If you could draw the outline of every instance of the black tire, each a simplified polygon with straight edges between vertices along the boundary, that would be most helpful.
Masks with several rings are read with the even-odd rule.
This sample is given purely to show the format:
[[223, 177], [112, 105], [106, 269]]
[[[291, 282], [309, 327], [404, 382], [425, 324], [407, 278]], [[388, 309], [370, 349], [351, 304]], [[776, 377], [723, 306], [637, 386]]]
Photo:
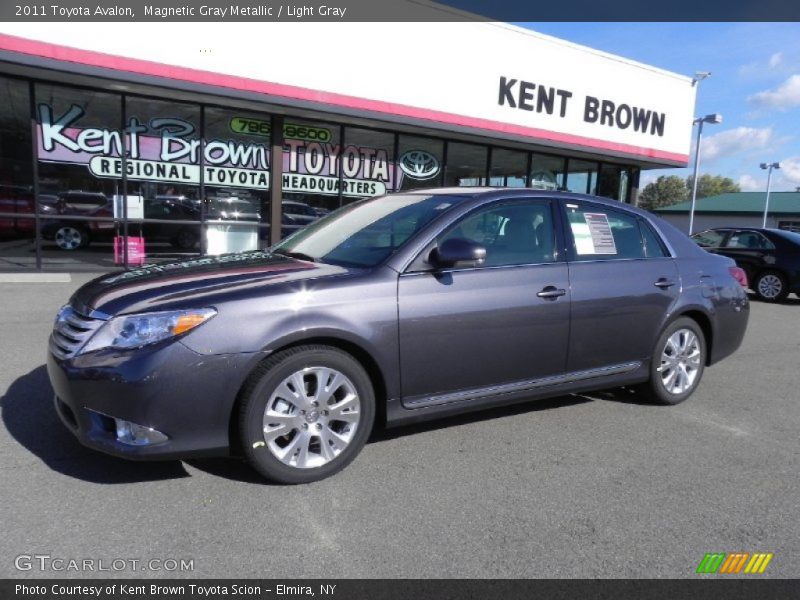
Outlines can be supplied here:
[[[666, 405], [676, 405], [686, 400], [696, 389], [701, 381], [707, 356], [707, 347], [705, 337], [699, 325], [693, 319], [686, 317], [681, 317], [669, 324], [659, 337], [654, 347], [650, 367], [650, 378], [648, 382], [639, 387], [638, 391], [654, 403]], [[690, 384], [684, 391], [676, 391], [676, 385], [670, 390], [663, 378], [663, 373], [670, 373], [670, 369], [662, 369], [662, 358], [671, 351], [667, 349], [670, 338], [677, 333], [688, 331], [694, 334], [697, 344], [698, 355], [688, 362], [694, 367], [689, 372], [689, 376], [695, 372]], [[680, 370], [680, 366], [676, 366], [676, 370]], [[682, 373], [676, 377], [683, 377]]]
[[[343, 470], [362, 449], [372, 429], [375, 412], [375, 398], [371, 380], [362, 365], [348, 353], [333, 347], [318, 345], [308, 345], [293, 348], [280, 352], [264, 361], [251, 376], [244, 388], [238, 416], [239, 433], [244, 455], [252, 467], [267, 479], [284, 484], [301, 484], [321, 480]], [[300, 409], [280, 399], [278, 389], [286, 380], [305, 369], [308, 374], [308, 386], [313, 385], [312, 375], [328, 369], [343, 375], [347, 386], [354, 390], [357, 398], [358, 420], [352, 431], [349, 424], [336, 420], [334, 416], [323, 417], [321, 413], [328, 414], [323, 405], [317, 410], [309, 405], [300, 417]], [[293, 418], [293, 422], [280, 429], [289, 432], [270, 441], [265, 433], [265, 411], [272, 398], [273, 407], [282, 401], [287, 413], [280, 413], [283, 419]], [[325, 459], [323, 449], [324, 437], [337, 427], [346, 429], [337, 433], [351, 436], [348, 443], [333, 458]], [[310, 462], [328, 460], [324, 464], [302, 467], [284, 462], [289, 459], [300, 462], [303, 449]], [[275, 452], [284, 452], [291, 457], [282, 461]], [[302, 393], [317, 396], [317, 391], [307, 388]], [[298, 444], [297, 455], [290, 453], [296, 440]], [[337, 452], [331, 440], [327, 452]], [[303, 439], [313, 440], [304, 444]]]
[[69, 224], [58, 225], [52, 238], [60, 250], [71, 251], [87, 247], [90, 242], [88, 231], [83, 228]]
[[768, 270], [758, 274], [753, 283], [753, 289], [760, 300], [767, 302], [781, 302], [785, 300], [789, 293], [787, 279], [780, 271]]

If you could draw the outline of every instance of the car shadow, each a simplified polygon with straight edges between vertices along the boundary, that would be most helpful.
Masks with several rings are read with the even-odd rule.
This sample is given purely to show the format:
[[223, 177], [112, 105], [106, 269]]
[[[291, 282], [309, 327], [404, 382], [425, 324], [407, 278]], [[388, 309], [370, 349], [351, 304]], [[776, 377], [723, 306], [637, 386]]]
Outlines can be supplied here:
[[641, 394], [634, 389], [627, 387], [623, 387], [583, 393], [579, 395], [589, 401], [606, 401], [656, 407], [663, 406], [654, 402]]
[[[132, 483], [190, 477], [181, 461], [159, 461], [137, 462], [120, 459], [83, 447], [60, 421], [52, 405], [53, 393], [46, 372], [46, 367], [42, 365], [14, 381], [0, 401], [0, 411], [4, 425], [13, 438], [54, 471], [87, 482], [105, 484]], [[367, 443], [379, 443], [417, 434], [527, 413], [557, 409], [600, 400], [640, 404], [648, 403], [626, 388], [583, 394], [576, 394], [485, 409], [444, 418], [392, 428], [378, 427], [371, 435]], [[186, 464], [211, 475], [239, 482], [270, 485], [239, 458], [232, 457], [186, 459]]]
[[525, 401], [509, 405], [482, 409], [471, 412], [419, 423], [390, 428], [376, 428], [373, 432], [367, 443], [378, 443], [416, 434], [455, 427], [462, 425], [494, 420], [499, 418], [540, 411], [561, 408], [593, 401], [591, 397], [578, 395], [566, 395], [548, 399]]
[[13, 438], [55, 472], [88, 482], [103, 484], [120, 484], [171, 479], [189, 476], [180, 461], [150, 462], [133, 462], [113, 457], [83, 447], [60, 421], [53, 406], [53, 392], [49, 382], [45, 366], [41, 365], [13, 382], [4, 396], [0, 397], [0, 409], [3, 424]]
[[[434, 420], [391, 428], [376, 427], [366, 444], [379, 443], [416, 434], [444, 429], [526, 413], [565, 407], [595, 401], [590, 396], [570, 395], [550, 399], [525, 402], [499, 407], [483, 409], [477, 411]], [[242, 459], [232, 458], [220, 458], [194, 459], [185, 461], [193, 467], [213, 475], [240, 482], [263, 484], [270, 484], [253, 471]]]

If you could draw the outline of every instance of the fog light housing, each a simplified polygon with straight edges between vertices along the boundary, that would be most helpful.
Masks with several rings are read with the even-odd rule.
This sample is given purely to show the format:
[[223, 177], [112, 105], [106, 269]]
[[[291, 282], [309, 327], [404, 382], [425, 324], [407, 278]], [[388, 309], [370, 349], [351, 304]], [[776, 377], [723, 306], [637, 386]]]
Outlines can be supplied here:
[[143, 446], [154, 445], [168, 441], [168, 436], [152, 428], [141, 425], [120, 419], [115, 419], [116, 433], [117, 441], [124, 444], [134, 446]]

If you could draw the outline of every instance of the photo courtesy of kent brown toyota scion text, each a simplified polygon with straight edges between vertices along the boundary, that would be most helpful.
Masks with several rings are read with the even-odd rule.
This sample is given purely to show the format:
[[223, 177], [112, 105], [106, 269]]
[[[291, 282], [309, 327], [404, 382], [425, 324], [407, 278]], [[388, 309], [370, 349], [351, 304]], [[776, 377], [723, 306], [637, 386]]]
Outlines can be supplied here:
[[221, 255], [103, 275], [80, 288], [59, 312], [49, 344], [48, 371], [59, 417], [85, 446], [130, 459], [172, 459], [206, 455], [242, 455], [264, 478], [283, 483], [305, 483], [331, 476], [353, 461], [375, 427], [393, 426], [508, 403], [625, 386], [658, 404], [678, 404], [694, 393], [706, 368], [736, 351], [744, 337], [749, 311], [746, 274], [729, 258], [708, 253], [675, 228], [644, 210], [590, 196], [525, 189], [458, 188], [401, 193], [352, 203], [312, 223], [266, 251]]

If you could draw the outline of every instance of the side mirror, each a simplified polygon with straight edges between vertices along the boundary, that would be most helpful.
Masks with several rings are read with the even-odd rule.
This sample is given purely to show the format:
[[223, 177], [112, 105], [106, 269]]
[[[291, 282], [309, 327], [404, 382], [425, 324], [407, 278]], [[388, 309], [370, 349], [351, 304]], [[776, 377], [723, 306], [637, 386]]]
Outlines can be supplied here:
[[486, 256], [486, 250], [484, 246], [474, 241], [462, 238], [452, 238], [445, 241], [431, 252], [430, 261], [433, 265], [439, 268], [444, 268], [451, 267], [459, 263], [472, 263], [475, 267], [484, 263]]

